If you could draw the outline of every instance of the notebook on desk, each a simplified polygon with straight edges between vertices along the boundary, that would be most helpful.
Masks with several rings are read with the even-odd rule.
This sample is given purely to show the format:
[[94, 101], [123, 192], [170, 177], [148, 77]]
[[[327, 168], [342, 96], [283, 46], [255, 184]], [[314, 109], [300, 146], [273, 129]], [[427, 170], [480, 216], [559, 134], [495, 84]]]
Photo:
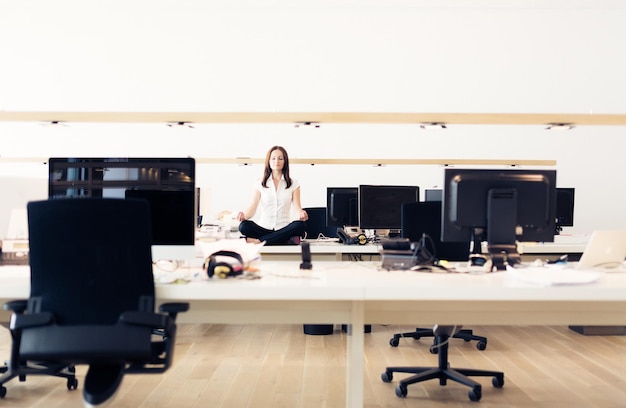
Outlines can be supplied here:
[[617, 269], [621, 267], [626, 257], [626, 230], [599, 230], [594, 231], [579, 261], [576, 266], [577, 269]]

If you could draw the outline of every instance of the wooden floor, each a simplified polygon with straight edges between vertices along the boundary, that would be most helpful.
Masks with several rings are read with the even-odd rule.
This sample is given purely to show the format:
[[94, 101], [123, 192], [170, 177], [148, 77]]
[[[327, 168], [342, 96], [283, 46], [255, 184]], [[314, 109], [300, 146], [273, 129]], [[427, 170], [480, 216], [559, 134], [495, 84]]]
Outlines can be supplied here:
[[[483, 384], [483, 397], [479, 403], [468, 401], [468, 388], [452, 382], [442, 388], [436, 380], [409, 386], [407, 398], [395, 397], [395, 383], [382, 383], [380, 376], [387, 365], [435, 365], [437, 356], [428, 352], [429, 340], [402, 339], [398, 348], [390, 347], [389, 340], [394, 332], [407, 331], [410, 327], [374, 325], [371, 334], [366, 334], [365, 408], [419, 407], [543, 407], [547, 408], [624, 407], [626, 399], [626, 336], [583, 336], [564, 327], [473, 327], [475, 333], [489, 337], [486, 351], [477, 350], [474, 342], [468, 343], [458, 340], [451, 341], [450, 358], [452, 367], [468, 367], [501, 370], [505, 372], [505, 385], [500, 390], [492, 387], [490, 378], [477, 379]], [[217, 408], [340, 407], [345, 406], [345, 335], [337, 328], [331, 336], [304, 336], [301, 325], [202, 325], [180, 324], [174, 366], [162, 375], [127, 375], [111, 406], [124, 408], [151, 407]], [[85, 367], [78, 367], [79, 390], [67, 391], [64, 379], [40, 376], [28, 377], [26, 382], [12, 381], [7, 384], [8, 392], [0, 407], [82, 407], [81, 388]], [[9, 358], [10, 337], [6, 329], [0, 327], [0, 359]], [[394, 379], [402, 378], [403, 374], [396, 374]]]

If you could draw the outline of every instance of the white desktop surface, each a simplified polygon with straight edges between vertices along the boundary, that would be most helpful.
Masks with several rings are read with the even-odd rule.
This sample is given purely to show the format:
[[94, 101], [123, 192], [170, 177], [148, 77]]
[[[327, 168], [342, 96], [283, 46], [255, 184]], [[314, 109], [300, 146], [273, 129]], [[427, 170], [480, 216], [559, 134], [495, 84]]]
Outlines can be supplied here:
[[556, 235], [553, 242], [521, 242], [518, 247], [519, 253], [534, 254], [542, 254], [546, 253], [553, 254], [567, 254], [569, 253], [582, 254], [590, 237], [589, 235]]
[[[586, 308], [592, 304], [617, 303], [624, 302], [626, 312], [626, 272], [607, 272], [595, 282], [587, 284], [557, 285], [549, 286], [525, 283], [513, 278], [506, 271], [481, 274], [461, 273], [436, 273], [405, 271], [386, 271], [379, 268], [380, 262], [314, 262], [312, 270], [300, 270], [298, 262], [262, 262], [261, 267], [261, 279], [254, 280], [236, 279], [200, 279], [184, 284], [156, 284], [157, 299], [161, 302], [180, 300], [195, 302], [242, 301], [370, 301], [429, 303], [466, 302], [470, 304], [519, 303], [532, 304], [536, 302], [581, 303]], [[29, 293], [28, 266], [1, 266], [0, 271], [0, 302], [18, 298], [27, 298]], [[566, 320], [550, 317], [556, 308], [552, 307], [545, 311], [543, 319], [538, 316], [508, 323], [521, 324], [619, 324], [626, 323], [626, 316], [610, 322], [608, 316], [595, 316], [590, 320], [583, 315], [569, 313]], [[435, 320], [427, 314], [418, 322], [431, 321], [438, 323], [457, 322], [460, 315], [464, 322], [479, 324], [501, 324], [497, 309], [485, 316], [473, 316], [460, 308], [453, 316], [437, 313]], [[406, 319], [401, 316], [388, 316], [383, 320], [370, 323], [395, 323], [414, 322], [413, 318]], [[250, 324], [259, 321], [253, 318], [249, 318]], [[275, 321], [272, 317], [266, 317], [267, 322]], [[184, 319], [189, 314], [182, 314], [179, 318]]]
[[582, 254], [586, 246], [586, 243], [576, 243], [554, 242], [540, 243], [522, 242], [518, 248], [519, 252], [523, 254], [542, 254], [546, 253], [553, 254], [562, 254], [575, 253]]
[[[520, 242], [518, 248], [520, 253], [539, 257], [544, 254], [582, 254], [585, 248], [587, 237], [571, 239], [558, 239], [555, 236], [555, 242], [536, 243], [534, 242]], [[310, 250], [312, 255], [319, 254], [332, 254], [337, 255], [337, 260], [341, 260], [340, 255], [359, 254], [378, 255], [382, 250], [382, 245], [373, 244], [359, 245], [346, 245], [335, 241], [327, 240], [306, 240], [310, 245]], [[273, 245], [261, 247], [260, 255], [294, 255], [293, 257], [280, 260], [297, 260], [296, 256], [300, 254], [302, 248], [298, 245]], [[487, 248], [485, 245], [483, 252], [487, 253]]]
[[[326, 240], [306, 240], [310, 245], [311, 254], [320, 253], [344, 253], [348, 254], [352, 253], [369, 254], [377, 254], [382, 250], [382, 246], [373, 244], [359, 245], [347, 245], [336, 241]], [[280, 253], [294, 253], [299, 254], [302, 248], [298, 245], [269, 245], [267, 246], [263, 246], [260, 251], [261, 254]]]
[[[345, 323], [360, 327], [367, 323], [400, 324], [471, 324], [539, 325], [550, 324], [573, 325], [626, 325], [626, 273], [607, 273], [591, 284], [542, 286], [520, 282], [504, 272], [481, 274], [453, 274], [378, 270], [379, 262], [314, 262], [312, 271], [300, 271], [297, 262], [263, 262], [261, 266], [262, 278], [257, 280], [226, 279], [200, 280], [185, 284], [157, 284], [156, 289], [158, 301], [187, 301], [191, 303], [190, 311], [179, 316], [179, 322], [234, 323]], [[363, 407], [364, 366], [363, 357], [364, 335], [362, 330], [354, 330], [348, 338], [346, 400], [346, 407]], [[17, 298], [27, 298], [29, 289], [28, 266], [2, 266], [0, 270], [0, 303]]]

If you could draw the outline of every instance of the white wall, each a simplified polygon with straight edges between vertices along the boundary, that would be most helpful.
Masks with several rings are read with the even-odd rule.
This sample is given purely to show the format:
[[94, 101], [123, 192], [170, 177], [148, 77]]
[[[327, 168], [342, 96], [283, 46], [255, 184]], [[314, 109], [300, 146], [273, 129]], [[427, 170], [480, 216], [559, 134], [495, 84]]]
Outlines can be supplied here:
[[[621, 51], [626, 33], [626, 8], [621, 1], [474, 1], [344, 0], [178, 1], [0, 0], [0, 110], [156, 111], [347, 111], [625, 113], [626, 59]], [[449, 126], [448, 130], [425, 132], [412, 125], [323, 125], [318, 129], [297, 129], [290, 125], [198, 125], [192, 131], [151, 124], [77, 124], [54, 128], [34, 123], [0, 123], [0, 158], [67, 156], [126, 156], [263, 157], [269, 145], [285, 145], [292, 158], [303, 157], [556, 159], [560, 187], [577, 187], [576, 226], [565, 231], [585, 234], [596, 228], [626, 227], [620, 176], [626, 173], [624, 127], [580, 127], [565, 133], [545, 132], [541, 126]], [[324, 205], [326, 186], [371, 183], [418, 184], [424, 188], [440, 185], [443, 168], [435, 166], [302, 166], [294, 166], [291, 173], [303, 183], [303, 203], [308, 206]], [[199, 186], [203, 188], [203, 210], [210, 216], [224, 209], [237, 210], [247, 204], [251, 183], [261, 172], [260, 166], [199, 165]], [[46, 178], [44, 164], [16, 165], [0, 161], [0, 175]]]
[[577, 113], [598, 112], [623, 112], [625, 82], [619, 80], [626, 68], [626, 60], [619, 56], [626, 33], [626, 10], [620, 0], [472, 0], [179, 0], [112, 0], [105, 2], [94, 0], [0, 0], [0, 38], [3, 56], [0, 107], [7, 110], [290, 111], [557, 112]]

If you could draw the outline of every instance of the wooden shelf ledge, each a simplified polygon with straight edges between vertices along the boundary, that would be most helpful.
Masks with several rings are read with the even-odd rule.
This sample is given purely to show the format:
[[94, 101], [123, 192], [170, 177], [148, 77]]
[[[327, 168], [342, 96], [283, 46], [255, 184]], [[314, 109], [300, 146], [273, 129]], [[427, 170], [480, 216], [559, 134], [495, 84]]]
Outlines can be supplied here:
[[[375, 158], [354, 159], [350, 158], [290, 158], [290, 164], [321, 165], [367, 165], [376, 166], [399, 165], [465, 165], [478, 166], [482, 165], [487, 166], [539, 166], [544, 167], [556, 166], [557, 160], [543, 159], [534, 160], [526, 159], [454, 159], [444, 158], [422, 159], [397, 159]], [[264, 164], [264, 158], [250, 158], [246, 157], [228, 158], [210, 158], [196, 157], [196, 164], [230, 164], [245, 165]], [[40, 157], [0, 157], [0, 163], [36, 163], [47, 164], [48, 158]]]
[[578, 114], [556, 113], [430, 113], [408, 112], [124, 112], [16, 111], [0, 111], [0, 122], [74, 122], [97, 123], [174, 123], [183, 122], [187, 123], [260, 124], [282, 123], [345, 124], [403, 124], [444, 123], [450, 125], [544, 125], [558, 123], [581, 125], [599, 125], [626, 126], [626, 114]]

